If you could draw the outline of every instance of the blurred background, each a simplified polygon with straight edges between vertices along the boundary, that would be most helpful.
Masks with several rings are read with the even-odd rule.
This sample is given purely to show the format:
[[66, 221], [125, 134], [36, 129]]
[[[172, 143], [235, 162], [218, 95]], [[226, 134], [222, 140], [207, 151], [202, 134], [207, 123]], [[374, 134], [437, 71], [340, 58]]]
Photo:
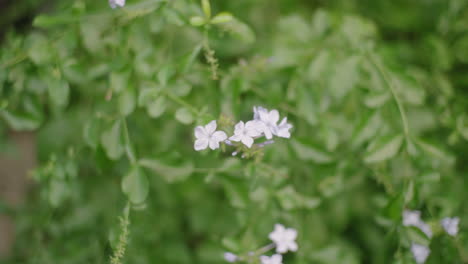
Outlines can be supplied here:
[[[201, 27], [189, 23], [192, 16], [204, 16], [199, 0], [164, 1], [128, 1], [125, 8], [112, 10], [106, 0], [86, 1], [0, 0], [0, 256], [2, 263], [105, 263], [123, 245], [120, 241], [124, 232], [126, 252], [121, 263], [223, 263], [223, 251], [247, 252], [265, 245], [274, 223], [282, 222], [299, 230], [299, 253], [286, 255], [285, 263], [414, 263], [409, 249], [411, 241], [426, 243], [432, 251], [427, 263], [468, 263], [467, 208], [468, 138], [468, 0], [261, 0], [211, 1], [212, 15], [227, 11], [235, 17], [231, 22]], [[250, 120], [255, 104], [277, 109], [294, 124], [292, 140], [281, 140], [266, 150], [260, 162], [230, 157], [230, 152], [194, 152], [192, 129], [213, 119]], [[421, 210], [435, 231], [433, 240], [401, 226], [401, 213], [405, 208]], [[460, 235], [455, 239], [443, 234], [437, 222], [445, 216], [461, 216]]]

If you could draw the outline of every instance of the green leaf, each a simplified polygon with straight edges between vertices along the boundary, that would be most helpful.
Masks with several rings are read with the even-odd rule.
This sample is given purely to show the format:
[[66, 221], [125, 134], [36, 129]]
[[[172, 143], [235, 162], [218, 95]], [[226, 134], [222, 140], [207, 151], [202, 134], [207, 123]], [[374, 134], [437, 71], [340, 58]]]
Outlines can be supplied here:
[[206, 24], [206, 22], [205, 18], [199, 16], [195, 16], [190, 18], [190, 24], [193, 26], [201, 26], [205, 24]]
[[311, 209], [315, 208], [320, 204], [321, 200], [318, 198], [310, 198], [297, 193], [293, 186], [289, 185], [279, 190], [276, 194], [281, 205], [285, 210], [297, 209], [302, 208]]
[[90, 118], [92, 119], [88, 120], [84, 127], [84, 132], [83, 134], [85, 143], [92, 148], [95, 149], [99, 143], [99, 141], [101, 122], [95, 118]]
[[54, 51], [50, 45], [51, 45], [51, 41], [47, 40], [48, 39], [44, 36], [39, 34], [33, 34], [26, 40], [28, 41], [30, 45], [28, 51], [29, 58], [36, 64], [39, 65], [43, 65], [47, 64], [51, 62], [53, 58], [53, 51]]
[[295, 139], [291, 139], [291, 145], [294, 150], [299, 158], [300, 159], [302, 160], [313, 161], [320, 164], [325, 164], [330, 163], [334, 161], [333, 157], [328, 153], [322, 150], [317, 147], [307, 143], [301, 142]]
[[450, 153], [442, 149], [434, 144], [429, 142], [422, 139], [416, 139], [415, 142], [424, 152], [429, 154], [434, 157], [438, 160], [442, 161], [448, 164], [453, 164], [455, 161], [455, 157]]
[[176, 182], [183, 181], [189, 177], [194, 171], [194, 165], [190, 162], [185, 162], [177, 166], [168, 165], [164, 162], [160, 160], [154, 159], [141, 159], [139, 162], [140, 165], [155, 172], [166, 180], [167, 182], [171, 183]]
[[165, 111], [167, 106], [166, 98], [162, 96], [161, 96], [156, 99], [156, 100], [152, 102], [147, 105], [147, 111], [149, 116], [153, 118], [157, 118], [161, 116]]
[[375, 91], [365, 96], [364, 101], [365, 105], [370, 108], [379, 108], [383, 106], [386, 102], [388, 102], [391, 97], [391, 93], [388, 91], [379, 92], [381, 91]]
[[224, 188], [226, 192], [229, 202], [233, 207], [243, 209], [247, 207], [247, 206], [250, 202], [248, 192], [248, 190], [243, 182], [237, 181], [224, 180], [223, 183]]
[[138, 166], [134, 166], [130, 171], [122, 180], [122, 190], [127, 196], [130, 202], [134, 204], [142, 204], [146, 199], [148, 195], [149, 191], [149, 183], [147, 177], [144, 173], [142, 169], [141, 170]]
[[212, 18], [210, 22], [213, 24], [216, 24], [225, 23], [229, 22], [233, 20], [233, 15], [227, 12], [222, 12], [220, 13], [219, 13], [215, 16]]
[[420, 229], [417, 227], [413, 226], [409, 226], [405, 228], [410, 241], [422, 245], [429, 246], [430, 242], [430, 238]]
[[59, 179], [52, 179], [50, 182], [49, 187], [49, 191], [48, 195], [49, 201], [53, 208], [54, 207], [59, 207], [70, 195], [70, 189], [66, 181]]
[[355, 56], [351, 56], [343, 61], [338, 63], [335, 68], [334, 72], [330, 75], [329, 84], [329, 88], [332, 95], [336, 98], [340, 99], [344, 97], [348, 92], [354, 88], [356, 84], [359, 80], [359, 57]]
[[111, 89], [117, 94], [123, 91], [127, 88], [128, 84], [129, 77], [129, 73], [125, 72], [112, 72], [110, 75], [109, 84]]
[[388, 136], [376, 139], [369, 147], [364, 157], [364, 162], [368, 163], [372, 163], [381, 162], [390, 159], [396, 155], [400, 149], [403, 142], [403, 135], [395, 135], [391, 136]]
[[9, 111], [5, 110], [1, 110], [0, 113], [1, 115], [12, 129], [16, 131], [29, 131], [37, 129], [40, 125], [41, 125], [42, 121], [41, 119], [35, 116], [29, 114], [21, 113], [13, 113]]
[[254, 43], [256, 38], [254, 31], [246, 24], [243, 22], [238, 20], [238, 19], [234, 19], [231, 21], [226, 23], [216, 24], [217, 26], [230, 33], [231, 35], [248, 44]]
[[356, 128], [356, 129], [353, 134], [352, 139], [354, 146], [358, 146], [365, 142], [371, 138], [376, 135], [376, 134], [379, 130], [381, 126], [382, 122], [379, 112], [373, 112], [372, 114], [368, 114], [363, 120]]
[[141, 90], [138, 97], [138, 105], [141, 107], [147, 106], [150, 103], [156, 100], [160, 94], [159, 90], [155, 88], [145, 88]]
[[68, 82], [62, 79], [49, 78], [47, 82], [47, 87], [49, 96], [52, 103], [56, 106], [61, 108], [66, 106], [68, 104], [70, 92], [70, 88]]
[[101, 138], [101, 143], [107, 155], [110, 159], [115, 160], [119, 159], [125, 151], [123, 141], [121, 120], [116, 120], [111, 128], [102, 133]]
[[174, 76], [175, 72], [172, 66], [171, 65], [167, 65], [165, 66], [159, 70], [158, 75], [158, 80], [161, 86], [166, 86], [171, 78]]
[[132, 113], [134, 110], [136, 106], [136, 97], [135, 93], [133, 89], [127, 89], [120, 95], [119, 100], [119, 110], [122, 115], [126, 116]]
[[389, 201], [384, 209], [384, 215], [388, 218], [392, 220], [397, 223], [401, 221], [404, 203], [404, 197], [403, 193], [400, 193], [395, 196]]
[[192, 113], [186, 108], [179, 108], [176, 112], [175, 116], [177, 120], [186, 125], [193, 123], [194, 119]]
[[211, 17], [211, 8], [209, 0], [201, 0], [202, 5], [202, 9], [204, 13], [204, 14], [208, 21]]
[[190, 53], [184, 56], [181, 62], [181, 72], [183, 73], [187, 73], [192, 67], [201, 50], [202, 50], [202, 45], [197, 45]]

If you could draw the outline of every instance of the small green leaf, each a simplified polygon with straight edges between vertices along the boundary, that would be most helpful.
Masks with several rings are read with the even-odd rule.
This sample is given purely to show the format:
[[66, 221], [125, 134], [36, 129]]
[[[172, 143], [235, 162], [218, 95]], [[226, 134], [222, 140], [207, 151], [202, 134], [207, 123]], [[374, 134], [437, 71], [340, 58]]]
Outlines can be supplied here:
[[99, 141], [100, 123], [98, 119], [92, 118], [85, 124], [84, 129], [84, 140], [87, 145], [94, 149], [96, 149], [96, 148], [99, 143]]
[[421, 139], [416, 139], [415, 142], [423, 151], [429, 154], [437, 159], [441, 161], [443, 161], [449, 164], [453, 164], [455, 162], [455, 158], [452, 154], [429, 142]]
[[47, 38], [42, 35], [38, 34], [33, 34], [26, 40], [29, 42], [30, 46], [28, 50], [28, 54], [30, 59], [36, 64], [38, 65], [42, 65], [50, 63], [53, 58], [53, 50], [50, 42]]
[[156, 99], [156, 100], [152, 102], [147, 105], [147, 111], [149, 116], [153, 118], [157, 118], [159, 117], [165, 112], [167, 104], [166, 101], [165, 97], [161, 96]]
[[125, 72], [112, 72], [110, 75], [109, 83], [110, 87], [114, 92], [119, 93], [123, 91], [127, 88], [128, 84], [129, 74]]
[[379, 112], [375, 112], [367, 115], [363, 120], [357, 127], [353, 134], [352, 140], [354, 145], [358, 146], [365, 142], [371, 138], [376, 135], [376, 134], [379, 130], [381, 126], [382, 121]]
[[51, 101], [55, 106], [60, 107], [65, 107], [68, 103], [69, 99], [70, 89], [68, 82], [62, 79], [49, 78], [47, 82], [48, 93]]
[[211, 8], [209, 0], [201, 0], [202, 4], [202, 8], [206, 18], [207, 18], [208, 21], [211, 17]]
[[384, 209], [384, 215], [395, 222], [400, 222], [403, 210], [404, 202], [404, 198], [403, 193], [399, 193], [390, 200], [387, 205]]
[[285, 210], [297, 209], [302, 208], [311, 209], [315, 208], [320, 204], [321, 200], [318, 198], [312, 198], [304, 196], [296, 192], [297, 191], [290, 185], [285, 187], [280, 190], [276, 194], [281, 205]]
[[186, 125], [191, 124], [194, 120], [192, 113], [186, 108], [179, 108], [176, 112], [175, 116], [177, 120]]
[[395, 156], [398, 152], [403, 142], [403, 135], [393, 135], [395, 136], [390, 136], [379, 138], [370, 145], [364, 157], [364, 162], [368, 163], [372, 163], [384, 161], [389, 159]]
[[130, 201], [134, 204], [142, 204], [146, 199], [148, 195], [149, 191], [149, 183], [147, 177], [144, 173], [142, 169], [141, 170], [138, 166], [134, 166], [130, 171], [122, 180], [122, 190], [127, 196]]
[[163, 86], [166, 86], [170, 79], [174, 76], [175, 72], [172, 66], [168, 65], [160, 69], [158, 73], [158, 79], [159, 83]]
[[190, 18], [190, 24], [193, 26], [201, 26], [205, 24], [206, 24], [206, 20], [203, 18], [199, 16], [195, 16]]
[[192, 67], [201, 50], [202, 50], [202, 45], [197, 45], [191, 52], [183, 57], [181, 61], [181, 72], [183, 73], [187, 73]]
[[294, 139], [292, 140], [291, 141], [291, 145], [294, 150], [299, 158], [299, 159], [304, 160], [308, 160], [313, 161], [317, 163], [324, 164], [333, 162], [334, 159], [331, 155], [315, 146], [301, 142], [295, 139]]
[[136, 106], [136, 99], [135, 92], [131, 89], [127, 89], [120, 95], [119, 100], [119, 110], [122, 115], [126, 116], [132, 113], [134, 110]]
[[111, 128], [110, 128], [101, 135], [101, 143], [105, 150], [108, 157], [113, 160], [117, 160], [118, 159], [123, 155], [124, 151], [123, 136], [122, 138], [121, 124], [120, 120], [116, 120], [118, 121], [115, 121]]
[[156, 100], [158, 97], [160, 93], [157, 88], [145, 88], [141, 90], [138, 96], [138, 105], [141, 107], [147, 106], [150, 103]]
[[13, 113], [9, 111], [5, 110], [1, 110], [0, 113], [1, 115], [13, 130], [20, 131], [28, 131], [37, 129], [41, 124], [42, 120], [30, 114], [18, 113]]
[[143, 159], [139, 161], [140, 165], [153, 171], [160, 175], [162, 177], [166, 179], [169, 183], [182, 181], [189, 177], [193, 173], [194, 167], [191, 162], [186, 162], [177, 166], [168, 165], [164, 162], [160, 160], [154, 159]]
[[364, 101], [365, 105], [370, 108], [379, 108], [383, 106], [386, 102], [388, 102], [391, 97], [391, 93], [387, 91], [379, 92], [375, 91], [377, 92], [373, 92], [365, 96]]
[[215, 16], [212, 18], [210, 22], [213, 24], [216, 24], [225, 23], [229, 22], [233, 20], [233, 15], [227, 12], [222, 12], [220, 13], [219, 13]]
[[426, 245], [427, 247], [430, 243], [430, 239], [422, 230], [417, 227], [414, 226], [410, 226], [406, 228], [406, 231], [410, 241], [422, 245]]

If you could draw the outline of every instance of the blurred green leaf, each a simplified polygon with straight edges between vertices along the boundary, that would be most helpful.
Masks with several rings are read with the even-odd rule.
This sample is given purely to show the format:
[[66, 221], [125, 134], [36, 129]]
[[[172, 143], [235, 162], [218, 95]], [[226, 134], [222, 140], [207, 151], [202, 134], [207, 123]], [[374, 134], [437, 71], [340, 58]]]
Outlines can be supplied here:
[[403, 135], [391, 135], [383, 137], [377, 139], [370, 144], [364, 157], [364, 161], [367, 163], [372, 163], [381, 162], [393, 158], [399, 151], [403, 142]]
[[115, 160], [119, 159], [124, 153], [123, 137], [122, 126], [120, 120], [116, 120], [110, 128], [105, 131], [101, 134], [101, 139], [100, 141], [107, 155], [110, 159]]
[[148, 195], [149, 191], [149, 183], [147, 177], [141, 169], [137, 166], [134, 166], [129, 172], [122, 180], [122, 190], [127, 196], [130, 202], [134, 204], [142, 204], [146, 199]]
[[219, 13], [212, 18], [210, 22], [213, 24], [225, 23], [229, 22], [233, 20], [233, 15], [227, 12], [222, 12], [220, 13]]
[[161, 116], [165, 111], [167, 106], [166, 98], [162, 96], [160, 96], [155, 100], [147, 105], [147, 111], [149, 116], [153, 118], [157, 118]]
[[169, 165], [160, 160], [154, 159], [143, 159], [138, 162], [142, 166], [153, 171], [170, 183], [182, 181], [186, 180], [194, 171], [194, 165], [190, 162], [186, 162], [182, 164], [175, 166]]
[[135, 93], [133, 89], [127, 89], [120, 95], [119, 100], [119, 110], [122, 115], [126, 116], [132, 113], [134, 110], [136, 106], [136, 98]]
[[332, 156], [323, 150], [322, 150], [316, 146], [311, 145], [313, 144], [308, 144], [295, 139], [291, 139], [291, 145], [293, 149], [301, 160], [312, 161], [321, 164], [331, 163], [334, 160]]
[[182, 123], [187, 125], [192, 123], [194, 120], [192, 113], [186, 108], [179, 108], [176, 112], [176, 116], [175, 114], [176, 119]]

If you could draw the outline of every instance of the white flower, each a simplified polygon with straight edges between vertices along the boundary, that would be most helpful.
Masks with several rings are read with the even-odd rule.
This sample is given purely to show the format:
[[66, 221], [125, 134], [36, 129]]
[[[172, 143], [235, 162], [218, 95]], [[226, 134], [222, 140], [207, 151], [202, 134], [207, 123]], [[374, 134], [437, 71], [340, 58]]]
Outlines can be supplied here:
[[282, 255], [278, 254], [275, 254], [270, 257], [266, 256], [260, 256], [261, 264], [282, 264]]
[[225, 252], [224, 255], [224, 259], [228, 262], [232, 263], [237, 261], [238, 259], [237, 255], [234, 254], [230, 252]]
[[276, 127], [275, 131], [275, 135], [279, 136], [277, 137], [290, 138], [290, 134], [289, 129], [293, 128], [292, 127], [292, 125], [288, 123], [287, 122], [287, 117], [283, 118], [279, 125]]
[[125, 1], [127, 0], [109, 0], [109, 3], [110, 7], [114, 9], [115, 8], [118, 6], [118, 7], [122, 7], [125, 6]]
[[422, 212], [418, 211], [405, 210], [403, 213], [403, 225], [406, 226], [416, 226], [421, 222], [422, 222], [420, 217]]
[[411, 246], [411, 251], [416, 262], [416, 263], [421, 264], [425, 263], [425, 262], [428, 257], [430, 253], [430, 249], [426, 246], [414, 243], [412, 243]]
[[261, 130], [264, 134], [267, 139], [271, 139], [276, 132], [277, 128], [277, 123], [279, 120], [279, 113], [276, 109], [269, 111], [262, 107], [255, 107], [253, 108], [254, 112], [254, 120], [261, 121], [263, 125], [260, 128]]
[[241, 121], [235, 125], [235, 128], [234, 135], [229, 138], [232, 141], [241, 142], [249, 148], [251, 147], [254, 141], [254, 138], [260, 136], [261, 134], [259, 131], [259, 125], [257, 121], [249, 121], [244, 124], [244, 123], [245, 122]]
[[279, 113], [276, 109], [270, 111], [267, 109], [259, 106], [253, 108], [254, 114], [254, 120], [261, 121], [261, 126], [259, 127], [267, 139], [271, 139], [274, 135], [280, 137], [286, 138], [290, 138], [290, 134], [289, 130], [293, 126], [287, 122], [287, 118], [283, 118], [279, 125], [276, 125], [280, 118]]
[[444, 229], [448, 234], [452, 236], [456, 236], [458, 234], [459, 228], [458, 226], [459, 224], [460, 219], [457, 217], [451, 218], [447, 217], [441, 220], [441, 224]]
[[198, 151], [206, 149], [208, 147], [213, 150], [219, 148], [219, 143], [227, 139], [226, 133], [222, 131], [216, 131], [217, 124], [215, 119], [209, 123], [203, 127], [204, 126], [197, 126], [195, 129], [195, 136], [196, 138], [194, 146], [195, 150]]
[[285, 253], [289, 251], [297, 251], [298, 247], [297, 242], [296, 244], [295, 240], [297, 236], [297, 232], [295, 229], [291, 228], [285, 228], [284, 226], [280, 224], [276, 224], [275, 227], [274, 231], [269, 234], [269, 238], [276, 244], [276, 251], [279, 253]]
[[420, 217], [421, 217], [421, 213], [422, 212], [418, 211], [405, 210], [403, 213], [403, 225], [406, 226], [413, 226], [418, 228], [423, 232], [425, 233], [427, 237], [431, 238], [432, 236], [432, 232], [429, 225], [422, 221]]

